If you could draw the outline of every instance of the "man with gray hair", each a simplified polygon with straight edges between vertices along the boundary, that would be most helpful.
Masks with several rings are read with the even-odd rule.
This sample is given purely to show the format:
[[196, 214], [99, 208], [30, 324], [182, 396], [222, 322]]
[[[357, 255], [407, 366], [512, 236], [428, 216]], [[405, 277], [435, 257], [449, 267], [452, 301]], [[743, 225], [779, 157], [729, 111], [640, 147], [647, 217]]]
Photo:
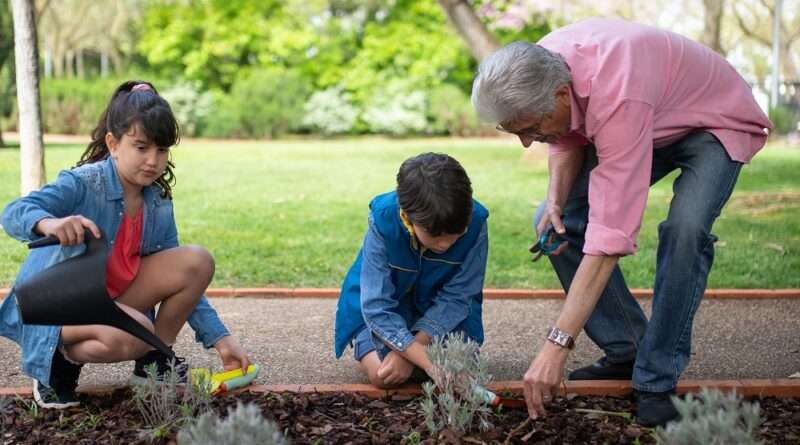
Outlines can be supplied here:
[[[570, 374], [570, 379], [631, 379], [637, 403], [637, 421], [644, 426], [663, 425], [678, 416], [670, 398], [689, 359], [693, 318], [701, 300], [714, 256], [712, 225], [731, 194], [741, 168], [765, 143], [772, 125], [756, 103], [746, 82], [724, 59], [706, 47], [669, 31], [619, 20], [591, 19], [559, 29], [535, 44], [514, 42], [482, 60], [473, 85], [472, 102], [481, 119], [498, 123], [498, 130], [515, 134], [525, 148], [535, 141], [549, 143], [549, 185], [546, 199], [538, 208], [533, 222], [538, 236], [553, 229], [565, 242], [548, 256], [567, 294], [563, 308], [524, 377], [526, 401], [532, 418], [545, 414], [544, 404], [557, 392], [568, 353], [581, 329], [606, 353], [602, 359]], [[634, 254], [650, 185], [677, 169], [681, 170], [673, 185], [674, 194], [666, 220], [660, 224], [652, 315], [649, 321], [630, 293], [617, 263], [620, 256]]]

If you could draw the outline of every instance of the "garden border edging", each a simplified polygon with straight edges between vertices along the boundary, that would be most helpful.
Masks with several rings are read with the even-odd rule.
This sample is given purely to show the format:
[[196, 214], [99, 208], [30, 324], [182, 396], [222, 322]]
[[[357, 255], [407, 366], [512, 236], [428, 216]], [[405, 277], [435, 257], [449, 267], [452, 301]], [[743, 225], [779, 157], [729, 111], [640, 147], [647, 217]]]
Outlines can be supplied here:
[[[207, 297], [220, 298], [240, 298], [244, 297], [270, 299], [285, 298], [338, 298], [340, 288], [266, 288], [209, 288], [206, 293]], [[800, 288], [772, 289], [732, 289], [721, 288], [717, 289], [707, 289], [703, 298], [714, 299], [793, 299], [800, 298]], [[496, 299], [527, 300], [550, 299], [560, 299], [565, 297], [562, 289], [500, 289], [486, 288], [484, 292], [484, 298], [489, 300]], [[635, 298], [651, 298], [653, 294], [653, 289], [630, 289]], [[0, 299], [4, 298], [9, 294], [10, 288], [0, 288]]]
[[[676, 389], [679, 394], [698, 391], [703, 387], [719, 389], [726, 392], [734, 390], [743, 397], [771, 396], [782, 398], [800, 398], [800, 379], [742, 379], [720, 380], [680, 380]], [[387, 390], [379, 389], [369, 384], [272, 384], [270, 385], [254, 385], [234, 391], [234, 394], [242, 392], [264, 393], [269, 392], [320, 393], [332, 393], [337, 392], [361, 394], [373, 398], [412, 398], [422, 394], [421, 386], [417, 384], [407, 384], [395, 389]], [[632, 390], [630, 381], [597, 380], [595, 381], [567, 381], [562, 388], [561, 394], [609, 396], [623, 396], [629, 394]], [[523, 381], [499, 381], [490, 384], [488, 388], [496, 392], [509, 393], [521, 395], [523, 390]], [[84, 385], [79, 388], [80, 393], [103, 394], [125, 386], [123, 385]], [[33, 393], [31, 387], [9, 387], [0, 389], [0, 396], [29, 396]]]

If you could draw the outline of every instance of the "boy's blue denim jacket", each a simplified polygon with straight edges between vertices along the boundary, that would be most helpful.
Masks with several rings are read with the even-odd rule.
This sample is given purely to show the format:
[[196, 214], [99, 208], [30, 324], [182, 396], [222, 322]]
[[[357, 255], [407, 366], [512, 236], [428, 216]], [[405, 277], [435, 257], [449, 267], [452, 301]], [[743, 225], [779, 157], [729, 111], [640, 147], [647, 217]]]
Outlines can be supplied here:
[[[123, 191], [112, 159], [108, 159], [61, 172], [55, 182], [10, 203], [2, 213], [2, 227], [13, 238], [26, 242], [41, 238], [33, 230], [36, 223], [45, 218], [58, 218], [79, 214], [93, 221], [99, 228], [106, 243], [113, 243], [124, 212]], [[60, 326], [24, 325], [20, 319], [13, 288], [0, 307], [0, 334], [20, 344], [22, 351], [22, 369], [27, 375], [49, 386], [51, 362], [60, 340]], [[144, 256], [178, 246], [178, 238], [171, 200], [162, 197], [156, 185], [143, 188], [144, 201], [141, 255]], [[209, 348], [229, 333], [206, 298], [202, 297], [187, 321], [195, 332], [197, 341]], [[15, 280], [19, 282], [55, 264], [80, 254], [85, 250], [85, 244], [67, 247], [51, 246], [31, 250]]]
[[361, 250], [345, 278], [338, 302], [335, 325], [335, 354], [338, 359], [365, 325], [372, 331], [374, 344], [379, 347], [384, 344], [395, 350], [403, 351], [414, 341], [414, 333], [421, 331], [432, 337], [440, 337], [456, 330], [461, 330], [478, 343], [483, 343], [482, 306], [482, 294], [488, 250], [487, 218], [489, 211], [474, 199], [472, 219], [467, 231], [445, 253], [437, 254], [429, 250], [415, 248], [411, 234], [402, 222], [396, 192], [390, 192], [376, 197], [371, 201], [368, 228]]

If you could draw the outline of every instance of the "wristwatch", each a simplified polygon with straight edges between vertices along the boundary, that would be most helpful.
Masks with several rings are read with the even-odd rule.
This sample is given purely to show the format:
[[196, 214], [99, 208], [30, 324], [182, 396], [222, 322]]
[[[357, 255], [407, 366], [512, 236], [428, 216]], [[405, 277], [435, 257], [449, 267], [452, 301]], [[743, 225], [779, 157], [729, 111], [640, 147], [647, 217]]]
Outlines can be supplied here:
[[569, 349], [573, 349], [575, 344], [574, 340], [572, 336], [556, 327], [552, 327], [549, 331], [547, 336], [547, 340], [554, 344], [563, 348]]

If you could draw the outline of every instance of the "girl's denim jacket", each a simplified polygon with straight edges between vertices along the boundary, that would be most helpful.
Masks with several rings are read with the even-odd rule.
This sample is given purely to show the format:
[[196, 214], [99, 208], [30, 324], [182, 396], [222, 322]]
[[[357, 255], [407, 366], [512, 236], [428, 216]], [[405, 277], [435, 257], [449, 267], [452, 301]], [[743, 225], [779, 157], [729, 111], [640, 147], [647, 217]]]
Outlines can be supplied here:
[[[3, 211], [2, 226], [9, 235], [18, 240], [27, 242], [40, 238], [32, 229], [43, 218], [60, 218], [72, 215], [81, 215], [93, 221], [101, 231], [103, 239], [112, 245], [124, 213], [123, 190], [112, 159], [108, 159], [61, 172], [55, 182], [10, 203]], [[0, 307], [0, 334], [20, 344], [22, 351], [22, 369], [27, 375], [49, 386], [52, 357], [59, 344], [61, 326], [24, 325], [20, 317], [13, 288]], [[178, 237], [174, 217], [172, 201], [161, 196], [160, 189], [153, 185], [142, 189], [144, 198], [141, 255], [145, 256], [178, 246]], [[209, 348], [229, 333], [204, 295], [187, 321], [195, 332], [197, 341]], [[52, 246], [32, 249], [15, 279], [19, 282], [55, 264], [83, 253], [86, 244], [68, 247]]]

